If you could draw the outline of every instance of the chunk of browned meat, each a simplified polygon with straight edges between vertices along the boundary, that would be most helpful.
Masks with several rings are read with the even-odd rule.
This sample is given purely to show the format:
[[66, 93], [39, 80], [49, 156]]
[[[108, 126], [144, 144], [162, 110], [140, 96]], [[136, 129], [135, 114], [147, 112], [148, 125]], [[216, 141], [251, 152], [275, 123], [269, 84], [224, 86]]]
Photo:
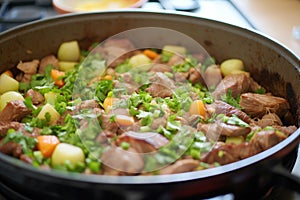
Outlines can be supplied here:
[[160, 134], [159, 133], [151, 132], [144, 132], [142, 133], [138, 132], [128, 131], [119, 137], [118, 143], [121, 144], [122, 142], [126, 142], [130, 144], [130, 146], [137, 150], [140, 153], [146, 153], [153, 152], [157, 150], [161, 147], [167, 145], [169, 142], [169, 140]]
[[154, 97], [160, 97], [164, 98], [167, 97], [171, 97], [175, 88], [174, 82], [170, 79], [164, 74], [160, 72], [158, 72], [154, 74], [149, 80], [151, 84], [146, 90], [148, 92]]
[[2, 144], [3, 140], [0, 140], [0, 152], [5, 154], [10, 155], [14, 157], [19, 158], [22, 153], [23, 153], [22, 148], [23, 147], [19, 144], [15, 142], [8, 142], [4, 144]]
[[209, 104], [206, 105], [207, 109], [210, 113], [210, 115], [215, 114], [226, 114], [224, 115], [231, 117], [229, 116], [235, 115], [239, 118], [247, 123], [249, 123], [251, 122], [251, 118], [244, 112], [240, 110], [233, 106], [232, 106], [225, 102], [218, 100], [216, 100], [213, 104], [209, 105]]
[[218, 119], [215, 123], [203, 124], [199, 123], [197, 127], [197, 129], [203, 132], [209, 140], [216, 141], [220, 138], [221, 134], [223, 136], [244, 136], [244, 137], [251, 132], [251, 128], [249, 127], [245, 127], [228, 124], [219, 120]]
[[38, 71], [39, 74], [44, 74], [45, 72], [45, 70], [46, 66], [50, 65], [54, 67], [56, 69], [58, 69], [58, 64], [59, 62], [57, 58], [53, 55], [48, 55], [41, 59]]
[[32, 60], [34, 61], [26, 62], [19, 62], [19, 65], [18, 63], [17, 68], [26, 74], [36, 74], [39, 63], [39, 61], [37, 60]]
[[253, 136], [253, 137], [250, 142], [253, 143], [262, 150], [264, 150], [268, 149], [277, 144], [286, 138], [287, 136], [281, 133], [281, 134], [275, 131], [277, 130], [266, 130], [258, 132]]
[[269, 113], [265, 115], [260, 119], [254, 120], [253, 121], [254, 124], [259, 126], [263, 128], [265, 128], [267, 126], [281, 126], [283, 125], [281, 120], [278, 116], [277, 114], [273, 113]]
[[232, 137], [239, 136], [244, 136], [244, 137], [251, 132], [251, 128], [249, 127], [245, 127], [234, 125], [228, 124], [218, 120], [216, 123], [218, 128], [218, 131], [222, 134], [220, 135], [229, 136], [234, 136]]
[[199, 165], [199, 161], [192, 159], [182, 159], [184, 160], [179, 160], [172, 164], [164, 168], [159, 171], [159, 174], [172, 174], [188, 172], [196, 170]]
[[222, 142], [218, 142], [213, 148], [212, 150], [208, 152], [201, 156], [201, 161], [210, 164], [216, 163], [216, 162], [222, 165], [234, 162], [254, 155], [260, 152], [261, 150], [256, 148], [255, 144], [247, 143], [236, 144], [230, 143], [231, 144], [226, 144]]
[[107, 64], [111, 67], [115, 67], [119, 64], [123, 62], [128, 58], [136, 54], [138, 52], [135, 52], [136, 48], [134, 46], [129, 40], [125, 39], [111, 39], [106, 41], [105, 41], [104, 45], [102, 48], [101, 53], [107, 61]]
[[295, 132], [298, 128], [296, 126], [292, 125], [290, 126], [272, 126], [275, 128], [286, 135], [287, 136], [289, 136]]
[[29, 82], [31, 81], [31, 76], [37, 73], [37, 69], [39, 65], [39, 61], [37, 60], [32, 60], [34, 61], [26, 62], [20, 62], [17, 66], [17, 68], [23, 72], [24, 74], [21, 76], [19, 76], [19, 81], [28, 83]]
[[8, 102], [6, 106], [4, 108], [0, 113], [0, 121], [10, 122], [13, 121], [19, 121], [25, 117], [27, 115], [31, 113], [31, 110], [25, 106], [24, 102], [20, 100], [15, 100]]
[[205, 85], [204, 80], [199, 70], [195, 68], [190, 68], [189, 73], [189, 81], [194, 84], [199, 83], [203, 85]]
[[235, 98], [239, 95], [246, 92], [251, 92], [255, 91], [260, 88], [260, 87], [257, 82], [256, 82], [250, 77], [245, 73], [242, 73], [238, 74], [232, 74], [228, 75], [222, 79], [222, 80], [217, 86], [215, 90], [212, 94], [212, 96], [216, 99], [220, 99], [223, 95], [227, 94], [230, 89], [233, 97]]
[[0, 138], [2, 138], [6, 136], [7, 132], [9, 129], [13, 129], [16, 130], [16, 131], [24, 128], [24, 124], [20, 123], [21, 122], [17, 122], [11, 121], [13, 122], [8, 122], [0, 121]]
[[87, 109], [91, 109], [91, 110], [95, 108], [100, 108], [100, 106], [98, 102], [94, 99], [89, 99], [91, 100], [85, 100], [80, 103], [75, 107], [75, 111], [78, 111]]
[[245, 93], [241, 95], [240, 100], [240, 104], [243, 109], [243, 111], [252, 116], [253, 117], [261, 117], [266, 114], [269, 113], [275, 113], [280, 117], [286, 114], [290, 108], [289, 104], [286, 99], [280, 97], [276, 97], [271, 95], [262, 94], [250, 93]]
[[127, 149], [129, 150], [124, 150], [120, 147], [116, 147], [112, 146], [110, 149], [103, 153], [101, 157], [101, 161], [103, 165], [103, 173], [106, 175], [116, 175], [137, 174], [143, 171], [144, 163], [142, 156], [135, 149], [131, 148]]
[[29, 89], [26, 93], [26, 97], [31, 97], [32, 102], [35, 106], [36, 105], [43, 103], [44, 101], [45, 100], [43, 95], [37, 91], [33, 90], [34, 89]]
[[181, 55], [177, 54], [174, 54], [169, 60], [167, 64], [167, 65], [171, 66], [183, 64], [185, 61], [185, 57]]
[[114, 115], [103, 114], [101, 115], [102, 123], [102, 128], [106, 131], [112, 132], [113, 133], [117, 133], [119, 127], [117, 123], [111, 120], [111, 117]]

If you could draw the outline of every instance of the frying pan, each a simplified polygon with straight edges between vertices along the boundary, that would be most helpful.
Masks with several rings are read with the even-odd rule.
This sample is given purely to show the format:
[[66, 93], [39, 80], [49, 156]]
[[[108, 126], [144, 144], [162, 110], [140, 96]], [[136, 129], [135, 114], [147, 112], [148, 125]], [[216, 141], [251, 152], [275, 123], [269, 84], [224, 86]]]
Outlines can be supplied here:
[[[70, 14], [27, 24], [0, 34], [0, 61], [1, 71], [14, 67], [20, 60], [30, 60], [48, 55], [56, 52], [60, 42], [72, 40], [78, 40], [82, 48], [86, 48], [91, 42], [103, 40], [112, 35], [135, 28], [144, 27], [162, 27], [178, 31], [189, 36], [201, 44], [219, 62], [228, 58], [241, 58], [244, 62], [247, 69], [259, 83], [274, 94], [289, 99], [295, 125], [299, 126], [300, 84], [300, 61], [298, 57], [279, 43], [260, 33], [223, 23], [200, 18], [190, 14], [174, 13], [161, 13], [131, 10], [124, 11], [112, 11], [97, 13], [88, 13]], [[288, 138], [271, 148], [256, 155], [237, 162], [206, 170], [179, 174], [151, 176], [126, 176], [122, 177], [91, 175], [57, 172], [38, 169], [32, 167], [6, 155], [0, 154], [0, 172], [1, 188], [8, 192], [12, 189], [17, 192], [15, 199], [115, 199], [169, 199], [206, 198], [223, 194], [232, 193], [236, 199], [255, 199], [264, 195], [272, 186], [279, 183], [300, 192], [299, 177], [291, 176], [289, 172], [294, 165], [300, 138], [300, 128]]]

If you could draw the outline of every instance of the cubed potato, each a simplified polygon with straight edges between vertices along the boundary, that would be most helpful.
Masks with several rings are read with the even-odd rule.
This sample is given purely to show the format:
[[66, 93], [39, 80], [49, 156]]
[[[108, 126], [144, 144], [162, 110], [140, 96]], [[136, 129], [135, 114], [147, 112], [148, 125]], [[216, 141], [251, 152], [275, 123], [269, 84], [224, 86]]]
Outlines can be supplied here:
[[52, 154], [51, 159], [51, 164], [54, 165], [59, 165], [63, 164], [67, 161], [68, 161], [73, 164], [86, 161], [85, 160], [85, 156], [82, 149], [76, 146], [70, 144], [64, 143], [59, 143], [55, 148]]
[[133, 66], [132, 67], [141, 71], [147, 71], [152, 67], [151, 64], [151, 59], [145, 55], [143, 54], [139, 54], [132, 56], [129, 60], [129, 65]]
[[57, 97], [56, 93], [52, 92], [48, 92], [44, 94], [45, 99], [46, 103], [48, 103], [54, 106], [56, 99], [56, 95]]
[[58, 67], [60, 71], [68, 72], [73, 70], [76, 64], [78, 64], [78, 62], [61, 61], [60, 61], [58, 63]]
[[220, 66], [221, 70], [221, 74], [222, 72], [223, 76], [227, 76], [229, 74], [234, 73], [234, 71], [243, 71], [244, 69], [244, 65], [242, 60], [238, 59], [230, 59], [223, 61]]
[[0, 94], [2, 94], [9, 91], [18, 91], [19, 87], [19, 82], [7, 74], [6, 73], [2, 73], [0, 76]]
[[74, 41], [65, 42], [61, 44], [58, 50], [57, 56], [60, 62], [61, 61], [66, 61], [75, 62], [79, 61], [80, 57], [80, 50], [78, 42], [74, 40]]
[[174, 54], [180, 54], [182, 56], [186, 55], [187, 51], [187, 49], [185, 47], [172, 45], [167, 45], [163, 47], [162, 54], [166, 56], [170, 56], [170, 57]]
[[23, 100], [24, 102], [24, 97], [19, 92], [13, 91], [10, 91], [6, 92], [0, 96], [0, 111], [2, 111], [8, 102], [15, 100]]
[[46, 119], [46, 113], [49, 113], [50, 115], [50, 119], [49, 124], [54, 124], [60, 117], [60, 115], [51, 104], [48, 103], [44, 105], [38, 115], [37, 118], [42, 119]]

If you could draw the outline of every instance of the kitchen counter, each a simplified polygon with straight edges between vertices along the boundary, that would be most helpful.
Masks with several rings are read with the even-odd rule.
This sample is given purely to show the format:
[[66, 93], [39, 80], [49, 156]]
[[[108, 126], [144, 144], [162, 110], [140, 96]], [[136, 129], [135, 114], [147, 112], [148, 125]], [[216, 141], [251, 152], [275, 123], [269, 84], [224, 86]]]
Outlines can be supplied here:
[[[272, 37], [280, 42], [286, 46], [294, 52], [300, 57], [300, 37], [298, 40], [294, 38], [292, 33], [294, 26], [299, 26], [299, 30], [300, 28], [300, 0], [230, 0], [252, 24], [256, 29]], [[298, 34], [300, 35], [300, 29]]]

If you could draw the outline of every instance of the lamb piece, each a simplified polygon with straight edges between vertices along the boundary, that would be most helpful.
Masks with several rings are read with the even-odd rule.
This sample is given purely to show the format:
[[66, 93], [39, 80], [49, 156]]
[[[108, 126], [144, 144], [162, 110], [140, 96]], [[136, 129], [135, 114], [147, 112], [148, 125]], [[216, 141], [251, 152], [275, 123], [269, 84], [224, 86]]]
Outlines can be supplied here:
[[263, 128], [265, 128], [267, 126], [282, 126], [283, 124], [280, 118], [274, 113], [269, 113], [265, 115], [262, 118], [262, 119], [253, 120], [253, 124], [254, 124]]
[[167, 72], [171, 72], [171, 67], [167, 65], [163, 64], [156, 63], [158, 64], [153, 64], [152, 68], [149, 70], [152, 72], [163, 72], [161, 73]]
[[234, 136], [232, 137], [239, 136], [244, 136], [244, 137], [250, 133], [251, 132], [251, 128], [249, 127], [245, 127], [239, 126], [228, 124], [218, 120], [216, 123], [217, 125], [218, 132], [222, 133], [221, 134], [221, 135], [228, 136]]
[[32, 166], [33, 160], [33, 159], [27, 155], [25, 154], [21, 154], [19, 157], [21, 158], [19, 159], [28, 164], [31, 164]]
[[197, 126], [197, 130], [203, 132], [205, 135], [208, 141], [218, 141], [220, 137], [221, 133], [218, 131], [218, 127], [216, 123], [212, 123], [206, 124], [198, 123]]
[[181, 56], [183, 55], [174, 54], [169, 60], [167, 64], [169, 66], [173, 66], [183, 64], [185, 63], [185, 57]]
[[23, 61], [19, 62], [19, 65], [18, 63], [17, 68], [26, 74], [36, 74], [39, 63], [39, 61], [37, 60], [32, 60], [34, 61], [26, 62], [21, 62]]
[[188, 77], [188, 73], [178, 72], [177, 71], [174, 75], [174, 78], [175, 82], [181, 82], [183, 83], [187, 82]]
[[24, 124], [17, 122], [11, 121], [13, 122], [8, 122], [0, 121], [0, 138], [2, 138], [6, 136], [7, 132], [9, 129], [20, 130], [24, 129]]
[[165, 116], [154, 119], [150, 127], [152, 128], [150, 129], [157, 130], [160, 126], [165, 127], [167, 123], [167, 121], [166, 114]]
[[128, 150], [124, 150], [120, 147], [116, 147], [112, 146], [109, 150], [106, 151], [102, 154], [101, 159], [103, 166], [103, 171], [104, 175], [116, 175], [137, 174], [143, 171], [144, 166], [144, 162], [141, 154], [140, 154], [133, 148], [129, 148]]
[[232, 95], [235, 99], [239, 95], [246, 92], [251, 92], [255, 91], [260, 88], [259, 84], [246, 74], [245, 73], [242, 73], [238, 74], [232, 74], [225, 76], [222, 80], [217, 86], [212, 94], [212, 96], [216, 99], [220, 99], [223, 95], [227, 94], [230, 89], [232, 93]]
[[254, 117], [259, 117], [259, 118], [268, 113], [276, 113], [279, 117], [283, 116], [287, 113], [290, 108], [289, 104], [286, 99], [269, 95], [263, 94], [249, 93], [245, 93], [241, 95], [240, 100], [240, 104], [243, 109], [244, 112]]
[[34, 61], [26, 62], [20, 62], [17, 66], [17, 68], [23, 72], [24, 74], [20, 76], [18, 76], [18, 81], [28, 83], [31, 81], [31, 76], [35, 74], [36, 74], [39, 65], [39, 61], [37, 60], [32, 60]]
[[167, 97], [171, 97], [175, 88], [174, 82], [170, 79], [164, 74], [160, 72], [158, 72], [154, 74], [149, 80], [152, 84], [147, 88], [146, 87], [146, 92], [148, 92], [154, 97], [160, 97], [164, 98]]
[[283, 140], [286, 139], [287, 136], [284, 134], [276, 132], [276, 130], [265, 130], [255, 133], [255, 134], [251, 140], [250, 142], [253, 143], [259, 148], [263, 151], [264, 150], [268, 149], [277, 144]]
[[153, 152], [157, 150], [161, 147], [164, 146], [169, 143], [169, 140], [160, 134], [159, 133], [151, 132], [145, 132], [141, 133], [137, 132], [129, 131], [120, 136], [117, 144], [121, 144], [122, 142], [126, 142], [130, 144], [130, 146], [137, 150], [137, 152], [142, 153], [146, 153]]
[[14, 157], [19, 158], [22, 153], [23, 153], [21, 144], [19, 144], [15, 142], [8, 142], [4, 144], [2, 144], [3, 140], [1, 140], [0, 143], [0, 152], [5, 154], [10, 155]]
[[213, 141], [215, 141], [219, 140], [220, 136], [244, 136], [244, 137], [251, 132], [251, 128], [249, 127], [245, 127], [228, 124], [223, 122], [219, 120], [218, 119], [215, 123], [205, 124], [198, 123], [197, 130], [201, 131], [205, 134], [207, 138]]
[[192, 159], [182, 159], [184, 160], [179, 160], [172, 164], [160, 170], [159, 173], [160, 175], [167, 174], [172, 174], [188, 172], [196, 170], [199, 165], [199, 161]]
[[4, 108], [0, 113], [0, 121], [4, 122], [19, 121], [25, 117], [27, 115], [31, 113], [31, 110], [25, 106], [24, 102], [21, 100], [14, 100], [9, 102], [8, 102], [6, 106]]
[[44, 102], [45, 100], [44, 96], [40, 93], [39, 92], [32, 89], [29, 89], [26, 93], [26, 97], [31, 97], [32, 102], [34, 105], [38, 105]]
[[237, 161], [254, 155], [260, 152], [260, 149], [257, 149], [254, 144], [249, 143], [233, 144], [234, 143], [226, 144], [222, 142], [217, 142], [219, 143], [216, 143], [212, 150], [206, 153], [202, 156], [201, 157], [201, 161], [210, 164], [212, 164], [216, 162], [222, 165], [223, 165]]
[[101, 116], [102, 122], [102, 128], [106, 131], [112, 132], [113, 133], [117, 133], [119, 127], [117, 123], [112, 121], [111, 118], [114, 115], [104, 114], [104, 112]]
[[75, 111], [78, 111], [88, 109], [100, 108], [100, 106], [98, 102], [94, 99], [89, 99], [91, 100], [85, 100], [80, 103], [77, 106], [76, 104]]
[[249, 123], [252, 121], [250, 117], [247, 114], [233, 106], [230, 105], [225, 102], [218, 100], [216, 100], [213, 104], [209, 105], [205, 105], [207, 106], [207, 110], [211, 112], [210, 115], [215, 114], [225, 114], [225, 115], [230, 117], [233, 115], [235, 115], [242, 120], [247, 123]]
[[118, 64], [122, 63], [128, 58], [136, 54], [137, 52], [133, 50], [137, 50], [136, 49], [132, 43], [127, 39], [110, 39], [105, 42], [101, 53], [107, 61], [107, 63], [110, 67], [115, 68]]
[[189, 73], [189, 81], [194, 84], [199, 83], [202, 85], [205, 85], [204, 79], [203, 78], [200, 72], [200, 71], [195, 68], [190, 68]]
[[44, 74], [45, 72], [45, 70], [46, 66], [50, 65], [54, 67], [56, 69], [58, 69], [58, 64], [59, 62], [57, 58], [53, 55], [48, 55], [41, 59], [38, 71], [39, 74]]
[[292, 125], [290, 126], [273, 126], [273, 127], [283, 133], [287, 136], [289, 136], [295, 132], [298, 128], [296, 126]]

